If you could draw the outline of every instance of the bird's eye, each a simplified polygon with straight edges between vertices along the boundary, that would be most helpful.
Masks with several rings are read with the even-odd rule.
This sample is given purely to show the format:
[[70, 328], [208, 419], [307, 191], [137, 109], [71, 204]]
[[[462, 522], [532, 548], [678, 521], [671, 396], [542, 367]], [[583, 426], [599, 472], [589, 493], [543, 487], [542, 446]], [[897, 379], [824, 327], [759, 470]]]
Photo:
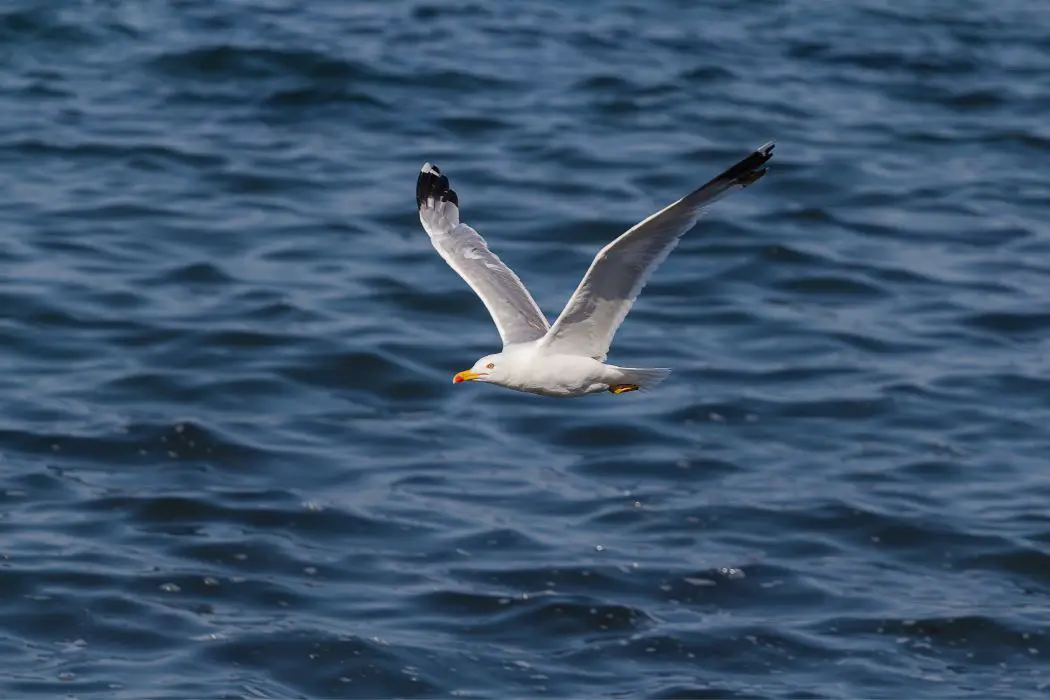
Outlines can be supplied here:
[[488, 363], [486, 366], [487, 369], [493, 369], [494, 367], [494, 363]]

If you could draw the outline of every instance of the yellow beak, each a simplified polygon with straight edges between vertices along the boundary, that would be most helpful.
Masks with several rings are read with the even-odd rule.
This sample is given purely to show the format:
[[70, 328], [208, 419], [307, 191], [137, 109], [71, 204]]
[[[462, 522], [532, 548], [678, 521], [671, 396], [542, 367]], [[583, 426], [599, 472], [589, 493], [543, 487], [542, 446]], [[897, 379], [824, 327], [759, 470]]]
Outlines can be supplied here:
[[458, 373], [453, 377], [453, 383], [456, 384], [466, 381], [472, 381], [484, 375], [470, 370], [466, 370]]

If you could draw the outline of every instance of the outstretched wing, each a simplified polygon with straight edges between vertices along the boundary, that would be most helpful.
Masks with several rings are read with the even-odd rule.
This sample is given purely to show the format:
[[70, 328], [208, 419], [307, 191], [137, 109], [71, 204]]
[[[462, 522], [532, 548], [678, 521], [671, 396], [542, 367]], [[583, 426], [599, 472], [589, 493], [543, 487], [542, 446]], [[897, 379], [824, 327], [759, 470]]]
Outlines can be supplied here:
[[483, 238], [472, 228], [460, 222], [458, 199], [447, 178], [437, 167], [425, 163], [418, 176], [416, 198], [421, 223], [439, 254], [467, 283], [481, 299], [488, 310], [499, 332], [504, 346], [536, 340], [547, 333], [549, 325], [538, 306], [520, 280], [487, 246]]
[[604, 361], [614, 335], [651, 274], [676, 246], [682, 235], [692, 229], [707, 206], [729, 194], [755, 182], [768, 171], [762, 167], [771, 157], [775, 143], [769, 142], [695, 191], [629, 229], [599, 252], [578, 287], [541, 344], [561, 353], [583, 355]]

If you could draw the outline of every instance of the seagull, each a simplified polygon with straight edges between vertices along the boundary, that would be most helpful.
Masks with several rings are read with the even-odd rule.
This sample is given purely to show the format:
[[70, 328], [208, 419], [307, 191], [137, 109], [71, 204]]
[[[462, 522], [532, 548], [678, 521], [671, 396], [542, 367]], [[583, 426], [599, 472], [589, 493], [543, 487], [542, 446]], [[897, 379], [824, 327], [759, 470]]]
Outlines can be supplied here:
[[603, 392], [620, 394], [657, 385], [669, 375], [670, 369], [618, 367], [605, 362], [612, 339], [652, 272], [661, 264], [685, 233], [692, 229], [707, 206], [761, 178], [769, 169], [762, 167], [771, 158], [774, 147], [772, 140], [688, 195], [638, 223], [600, 250], [555, 323], [551, 325], [519, 278], [490, 249], [477, 231], [460, 221], [459, 198], [437, 166], [425, 162], [418, 176], [416, 197], [420, 220], [435, 249], [452, 269], [475, 291], [489, 312], [503, 341], [503, 351], [480, 358], [470, 369], [454, 374], [453, 383], [481, 382], [547, 397], [568, 398]]

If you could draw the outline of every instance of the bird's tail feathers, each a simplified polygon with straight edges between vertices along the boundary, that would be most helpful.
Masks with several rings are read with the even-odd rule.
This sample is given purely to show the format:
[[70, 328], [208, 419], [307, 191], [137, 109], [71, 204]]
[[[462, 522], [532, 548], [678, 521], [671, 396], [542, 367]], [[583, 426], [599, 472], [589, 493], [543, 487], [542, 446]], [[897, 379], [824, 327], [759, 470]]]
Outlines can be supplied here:
[[671, 373], [671, 369], [665, 368], [623, 368], [619, 368], [622, 375], [621, 383], [629, 385], [634, 385], [643, 390], [655, 387], [664, 381]]

